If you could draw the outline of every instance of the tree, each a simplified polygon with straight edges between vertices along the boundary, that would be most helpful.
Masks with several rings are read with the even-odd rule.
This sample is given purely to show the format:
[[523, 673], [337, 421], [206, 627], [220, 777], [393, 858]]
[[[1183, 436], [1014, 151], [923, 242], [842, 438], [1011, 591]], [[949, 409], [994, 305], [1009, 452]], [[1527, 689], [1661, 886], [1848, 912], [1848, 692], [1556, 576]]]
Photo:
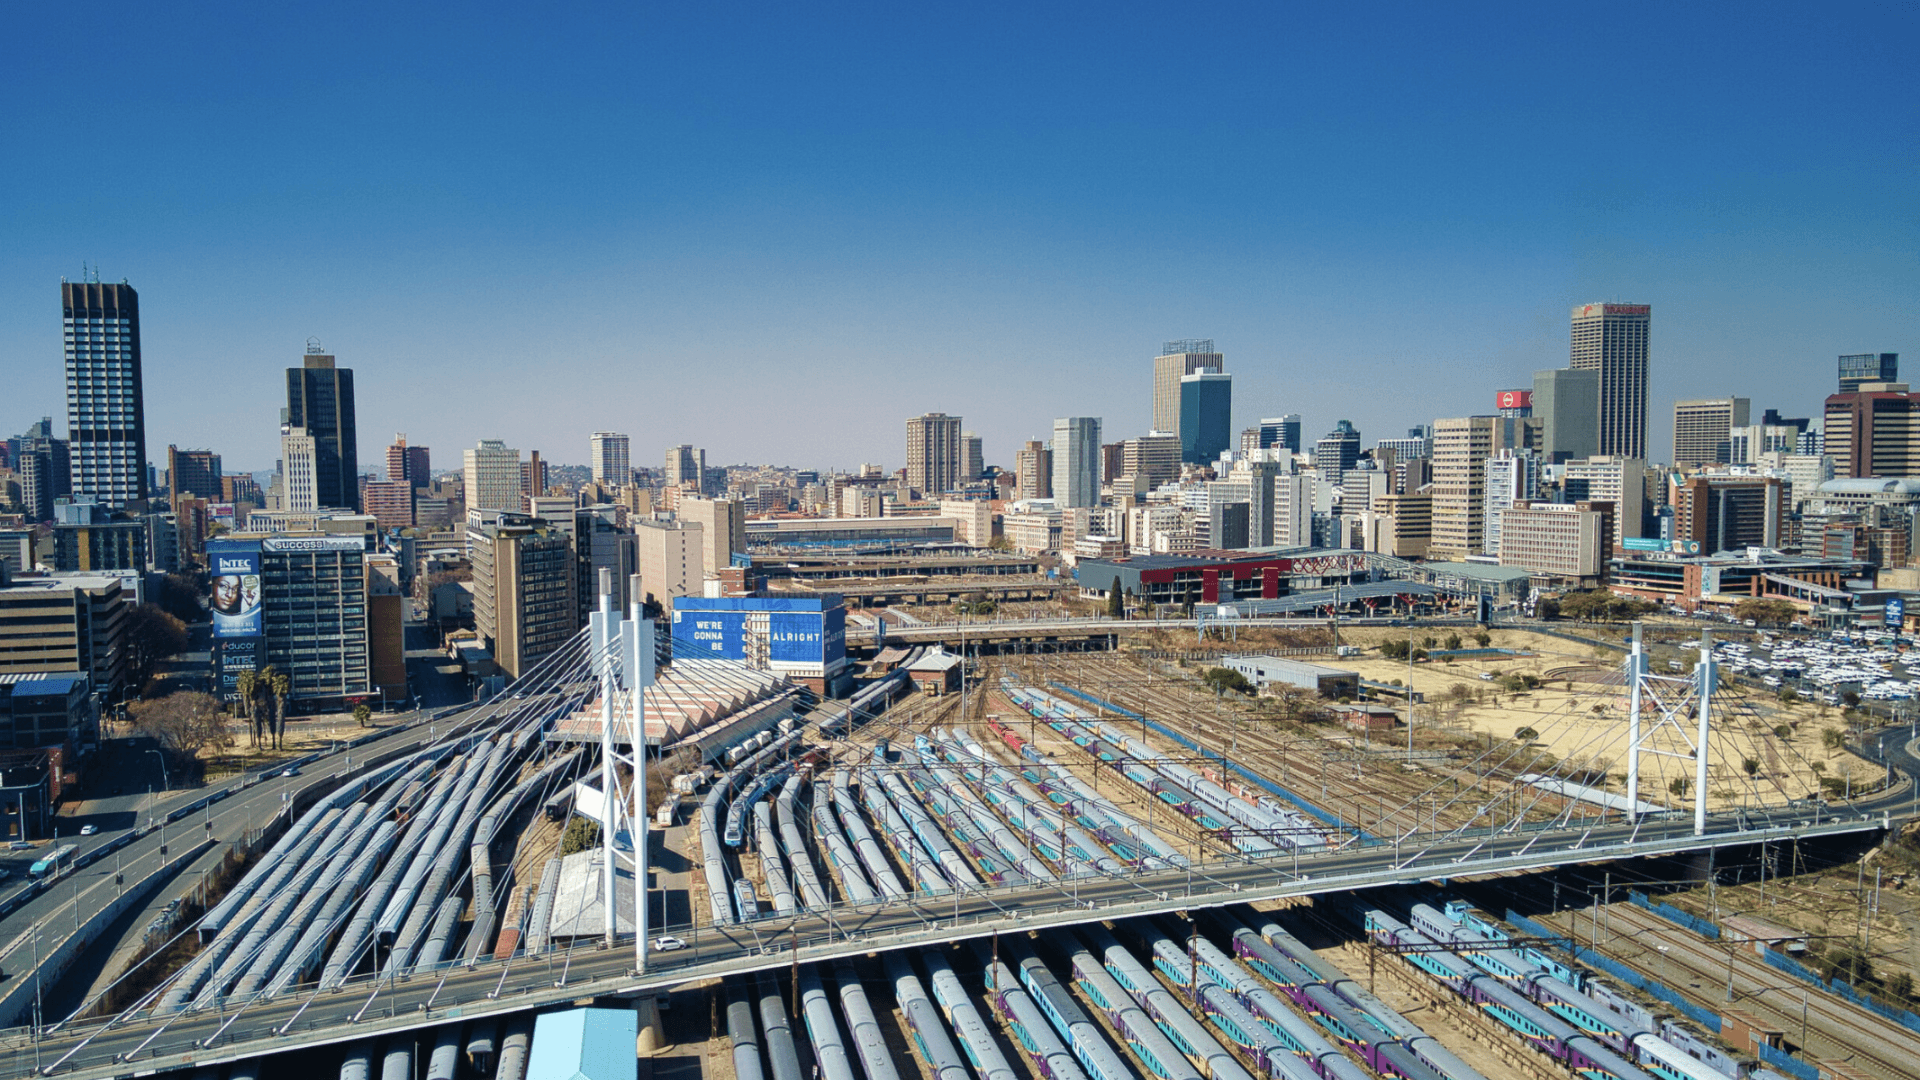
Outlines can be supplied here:
[[1492, 639], [1490, 634], [1486, 629], [1477, 630], [1474, 636], [1474, 640], [1479, 647], [1484, 649], [1490, 647]]
[[155, 601], [162, 610], [188, 624], [196, 623], [206, 619], [207, 611], [201, 600], [204, 595], [200, 577], [177, 573], [170, 573], [159, 577], [155, 592]]
[[1756, 777], [1760, 769], [1761, 764], [1758, 759], [1751, 757], [1745, 757], [1742, 761], [1742, 768], [1749, 778]]
[[152, 738], [177, 767], [197, 768], [199, 756], [206, 749], [224, 749], [232, 745], [226, 726], [226, 715], [218, 699], [212, 695], [196, 692], [180, 691], [156, 699], [134, 702], [127, 709], [135, 732]]
[[1855, 691], [1851, 690], [1847, 690], [1842, 692], [1840, 696], [1843, 704], [1849, 709], [1857, 708], [1861, 702], [1861, 696]]
[[1782, 686], [1778, 692], [1777, 697], [1781, 703], [1790, 705], [1799, 702], [1799, 696], [1794, 688], [1790, 686]]
[[360, 704], [354, 708], [352, 714], [355, 721], [358, 726], [367, 727], [372, 715], [372, 711], [366, 704]]
[[1108, 618], [1118, 620], [1124, 617], [1125, 608], [1121, 582], [1119, 576], [1115, 575], [1107, 594], [1106, 605], [1106, 613]]
[[144, 603], [134, 607], [128, 615], [125, 632], [129, 672], [135, 685], [144, 686], [152, 676], [159, 660], [182, 652], [188, 644], [188, 635], [184, 622], [151, 603]]
[[1459, 650], [1462, 645], [1462, 639], [1458, 633], [1450, 633], [1445, 640], [1444, 644], [1444, 648], [1449, 651]]
[[1531, 743], [1539, 738], [1539, 734], [1533, 727], [1523, 726], [1515, 731], [1514, 738], [1519, 741]]
[[1754, 597], [1737, 602], [1733, 610], [1734, 617], [1741, 620], [1751, 620], [1760, 625], [1777, 625], [1789, 622], [1798, 615], [1798, 610], [1787, 601]]
[[237, 676], [235, 682], [243, 714], [248, 719], [250, 726], [250, 745], [256, 747], [260, 744], [260, 727], [258, 717], [259, 692], [258, 675], [253, 671], [242, 671]]
[[1202, 677], [1204, 682], [1215, 690], [1217, 694], [1232, 691], [1247, 695], [1256, 694], [1256, 688], [1243, 674], [1228, 668], [1214, 667], [1207, 670]]
[[1287, 685], [1275, 686], [1270, 696], [1280, 719], [1291, 722], [1301, 722], [1312, 716], [1315, 711], [1319, 695], [1302, 687]]
[[1776, 738], [1784, 740], [1791, 736], [1793, 728], [1788, 724], [1783, 723], [1775, 726], [1772, 731]]
[[987, 545], [989, 550], [1000, 552], [1010, 552], [1014, 549], [1012, 543], [1006, 535], [1002, 534], [993, 536]]
[[1828, 726], [1821, 731], [1821, 744], [1828, 752], [1830, 758], [1835, 751], [1845, 748], [1845, 737], [1839, 728]]
[[579, 852], [596, 849], [600, 844], [600, 825], [589, 818], [576, 817], [569, 824], [563, 836], [560, 848], [560, 856], [566, 856]]
[[1687, 779], [1683, 777], [1676, 777], [1668, 786], [1669, 792], [1676, 798], [1685, 798], [1690, 785]]
[[291, 677], [282, 673], [274, 673], [271, 679], [270, 685], [274, 701], [275, 749], [284, 749], [285, 719], [286, 704], [291, 688]]

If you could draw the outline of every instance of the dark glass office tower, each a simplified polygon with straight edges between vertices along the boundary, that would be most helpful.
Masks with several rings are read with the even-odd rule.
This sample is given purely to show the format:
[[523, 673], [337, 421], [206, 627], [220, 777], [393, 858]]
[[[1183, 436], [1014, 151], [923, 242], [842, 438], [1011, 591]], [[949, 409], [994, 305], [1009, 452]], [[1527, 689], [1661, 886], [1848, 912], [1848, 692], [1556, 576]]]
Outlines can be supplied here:
[[358, 482], [357, 441], [352, 369], [335, 367], [335, 357], [321, 352], [318, 342], [310, 340], [302, 367], [287, 369], [288, 404], [283, 420], [283, 429], [300, 428], [315, 440], [315, 500], [318, 508], [362, 510]]
[[1861, 385], [1868, 383], [1898, 381], [1897, 353], [1842, 354], [1838, 358], [1838, 394], [1857, 393]]
[[138, 299], [131, 285], [62, 281], [71, 491], [75, 497], [115, 509], [148, 497]]

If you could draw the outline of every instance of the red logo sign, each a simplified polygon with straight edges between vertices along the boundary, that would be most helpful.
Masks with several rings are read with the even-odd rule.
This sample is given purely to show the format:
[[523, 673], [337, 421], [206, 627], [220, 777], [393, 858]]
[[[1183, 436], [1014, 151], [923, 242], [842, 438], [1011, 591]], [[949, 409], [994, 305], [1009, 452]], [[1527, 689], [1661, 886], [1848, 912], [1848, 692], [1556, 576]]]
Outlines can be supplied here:
[[1496, 393], [1497, 409], [1531, 408], [1532, 400], [1532, 390], [1505, 390]]

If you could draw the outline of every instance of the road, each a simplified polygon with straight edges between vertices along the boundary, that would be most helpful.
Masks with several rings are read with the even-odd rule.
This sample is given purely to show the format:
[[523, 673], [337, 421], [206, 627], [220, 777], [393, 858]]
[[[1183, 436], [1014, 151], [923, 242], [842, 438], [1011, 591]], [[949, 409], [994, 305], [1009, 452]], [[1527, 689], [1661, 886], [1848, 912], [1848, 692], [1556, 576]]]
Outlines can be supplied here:
[[[1845, 819], [1785, 823], [1766, 832], [1738, 832], [1731, 816], [1715, 816], [1705, 840], [1691, 835], [1690, 821], [1674, 818], [1644, 824], [1632, 849], [1624, 846], [1634, 835], [1629, 826], [1446, 839], [1418, 851], [1387, 845], [1349, 848], [1306, 858], [1205, 864], [1196, 870], [994, 890], [974, 895], [862, 908], [845, 907], [734, 927], [670, 928], [688, 947], [653, 957], [646, 976], [635, 976], [630, 941], [622, 948], [588, 946], [536, 956], [449, 966], [395, 982], [364, 977], [335, 992], [294, 994], [208, 1012], [120, 1020], [82, 1030], [61, 1029], [36, 1040], [22, 1033], [0, 1042], [0, 1061], [63, 1076], [104, 1077], [224, 1061], [521, 1010], [591, 995], [662, 991], [688, 981], [1018, 930], [1389, 884], [1411, 884], [1460, 875], [1470, 866], [1474, 874], [1747, 844], [1788, 835], [1839, 835], [1882, 827], [1877, 805]], [[1904, 788], [1887, 799], [1906, 800]]]
[[[0, 921], [0, 972], [24, 973], [36, 967], [35, 959], [62, 941], [80, 922], [188, 848], [211, 836], [222, 848], [267, 825], [290, 802], [308, 789], [331, 784], [351, 762], [357, 766], [369, 757], [409, 743], [422, 746], [434, 740], [426, 731], [411, 733], [402, 725], [393, 734], [356, 750], [331, 752], [303, 767], [295, 778], [273, 774], [248, 786], [240, 779], [149, 799], [145, 794], [122, 797], [139, 804], [136, 810], [115, 811], [115, 818], [126, 818], [121, 827], [104, 829], [95, 836], [69, 838], [85, 852], [120, 844], [125, 845], [87, 866], [70, 869], [39, 886], [39, 891]], [[167, 815], [221, 790], [233, 791], [231, 795], [179, 821], [167, 824]], [[7, 898], [36, 888], [22, 876], [8, 879]], [[443, 733], [462, 718], [454, 715], [427, 727]], [[34, 855], [42, 854], [51, 845], [43, 845]]]

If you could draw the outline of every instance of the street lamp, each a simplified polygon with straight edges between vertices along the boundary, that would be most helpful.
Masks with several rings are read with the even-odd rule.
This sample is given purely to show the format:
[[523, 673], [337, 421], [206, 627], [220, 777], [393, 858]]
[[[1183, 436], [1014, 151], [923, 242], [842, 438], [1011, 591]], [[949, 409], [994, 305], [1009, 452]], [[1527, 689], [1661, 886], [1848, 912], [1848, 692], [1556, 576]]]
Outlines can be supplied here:
[[150, 749], [145, 752], [155, 755], [159, 759], [163, 780], [163, 791], [170, 788], [170, 781], [168, 778], [168, 772], [166, 768], [164, 755], [158, 750]]

